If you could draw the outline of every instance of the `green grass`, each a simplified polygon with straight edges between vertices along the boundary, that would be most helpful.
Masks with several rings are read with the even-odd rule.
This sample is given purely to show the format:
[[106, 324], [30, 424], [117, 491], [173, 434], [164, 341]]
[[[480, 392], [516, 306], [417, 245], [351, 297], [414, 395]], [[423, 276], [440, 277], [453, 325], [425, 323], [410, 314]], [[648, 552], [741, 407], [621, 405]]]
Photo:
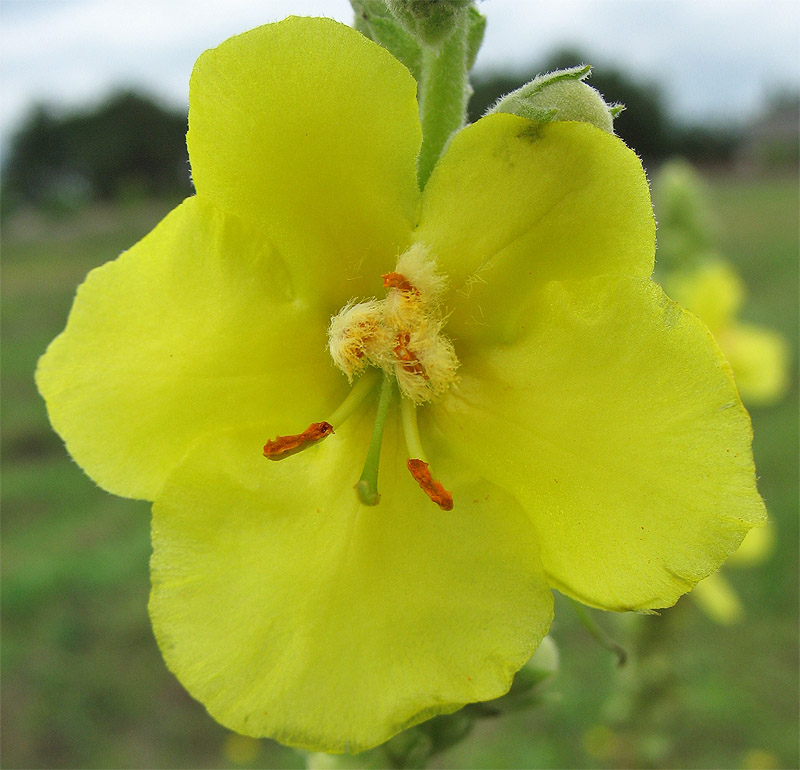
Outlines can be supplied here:
[[[149, 536], [149, 506], [105, 495], [71, 462], [49, 425], [32, 380], [36, 359], [64, 325], [75, 288], [89, 269], [113, 257], [149, 230], [170, 206], [156, 203], [124, 209], [96, 209], [56, 222], [36, 218], [8, 223], [3, 231], [2, 358], [2, 713], [2, 765], [10, 767], [231, 767], [223, 748], [227, 734], [185, 692], [165, 668], [150, 631], [147, 615]], [[798, 408], [797, 378], [783, 403], [752, 411], [759, 483], [780, 537], [771, 559], [756, 568], [726, 571], [748, 607], [747, 621], [730, 629], [713, 625], [687, 598], [658, 618], [635, 618], [597, 613], [598, 620], [640, 655], [631, 666], [617, 671], [612, 656], [591, 641], [566, 602], [559, 599], [553, 632], [562, 652], [562, 673], [550, 686], [551, 702], [535, 711], [482, 723], [469, 738], [436, 761], [441, 767], [745, 767], [757, 761], [747, 754], [757, 750], [777, 767], [797, 767], [798, 723]], [[721, 250], [737, 264], [751, 289], [745, 317], [778, 329], [798, 348], [798, 198], [795, 180], [715, 180], [710, 191], [718, 218]], [[303, 756], [264, 740], [251, 767], [301, 767]]]
[[[88, 270], [114, 257], [151, 229], [171, 206], [161, 203], [126, 209], [94, 209], [74, 219], [13, 222], [4, 229], [2, 318], [2, 536], [2, 765], [8, 767], [231, 767], [222, 750], [227, 734], [185, 693], [164, 666], [151, 633], [147, 615], [149, 542], [149, 505], [113, 497], [98, 489], [71, 461], [50, 426], [33, 381], [36, 360], [65, 323], [74, 292]], [[269, 765], [302, 766], [302, 760], [293, 752], [265, 741], [256, 761]]]

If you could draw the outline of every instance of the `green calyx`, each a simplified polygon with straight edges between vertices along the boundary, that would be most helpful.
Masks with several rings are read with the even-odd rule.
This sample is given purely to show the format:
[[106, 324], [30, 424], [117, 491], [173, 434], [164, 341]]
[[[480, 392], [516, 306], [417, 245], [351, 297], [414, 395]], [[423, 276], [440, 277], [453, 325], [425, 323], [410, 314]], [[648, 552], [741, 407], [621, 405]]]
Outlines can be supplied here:
[[425, 768], [432, 757], [457, 744], [469, 734], [478, 716], [473, 710], [467, 707], [453, 713], [437, 716], [398, 733], [385, 743], [357, 754], [338, 754], [308, 753], [306, 761], [308, 770], [381, 770], [385, 768]]
[[555, 121], [574, 121], [590, 123], [609, 133], [613, 133], [613, 119], [625, 108], [620, 104], [608, 105], [598, 91], [584, 82], [591, 72], [589, 64], [540, 75], [530, 82], [503, 97], [489, 110], [487, 114], [502, 112], [514, 114], [541, 123]]
[[494, 700], [472, 704], [467, 707], [476, 717], [495, 717], [528, 709], [533, 709], [545, 704], [553, 696], [544, 684], [558, 673], [560, 665], [559, 651], [551, 636], [545, 636], [528, 662], [516, 673], [511, 687], [506, 694]]

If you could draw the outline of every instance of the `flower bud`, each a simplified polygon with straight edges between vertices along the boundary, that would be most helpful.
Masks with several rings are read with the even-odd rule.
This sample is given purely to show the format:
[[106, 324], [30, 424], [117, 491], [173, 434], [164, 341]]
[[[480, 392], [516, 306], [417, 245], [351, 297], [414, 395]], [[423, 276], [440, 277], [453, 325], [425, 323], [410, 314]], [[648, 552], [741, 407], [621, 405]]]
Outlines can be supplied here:
[[717, 572], [700, 581], [694, 588], [691, 594], [693, 599], [704, 613], [714, 621], [722, 625], [730, 625], [742, 620], [745, 611], [740, 598], [731, 584], [722, 573]]
[[551, 636], [545, 636], [531, 658], [516, 675], [509, 694], [518, 694], [530, 689], [544, 680], [554, 675], [559, 670], [559, 651]]
[[397, 767], [425, 767], [433, 751], [433, 746], [430, 736], [423, 730], [420, 724], [394, 735], [383, 747], [391, 762], [390, 766]]
[[500, 99], [487, 113], [506, 112], [540, 122], [561, 121], [576, 121], [590, 123], [609, 133], [613, 133], [613, 120], [624, 107], [620, 105], [608, 105], [598, 91], [583, 82], [592, 69], [587, 65], [540, 75], [530, 82]]
[[659, 221], [658, 238], [658, 256], [659, 268], [672, 270], [683, 267], [694, 267], [713, 254], [717, 233], [713, 215], [702, 179], [689, 163], [681, 159], [673, 159], [666, 162], [659, 170], [654, 182], [654, 198]]
[[476, 716], [474, 712], [467, 708], [463, 708], [453, 713], [437, 716], [418, 726], [429, 738], [431, 742], [431, 753], [435, 754], [444, 751], [460, 742], [469, 734], [474, 724]]

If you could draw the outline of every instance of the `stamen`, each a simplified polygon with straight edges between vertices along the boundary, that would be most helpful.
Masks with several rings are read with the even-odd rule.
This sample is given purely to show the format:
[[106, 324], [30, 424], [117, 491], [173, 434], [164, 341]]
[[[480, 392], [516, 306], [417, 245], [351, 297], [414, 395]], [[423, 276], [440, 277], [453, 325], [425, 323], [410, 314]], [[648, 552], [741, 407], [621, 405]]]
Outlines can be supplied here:
[[411, 336], [409, 332], [399, 332], [396, 336], [397, 345], [393, 347], [393, 351], [404, 371], [421, 376], [426, 380], [429, 379], [422, 364], [419, 361], [415, 353], [408, 348]]
[[409, 399], [405, 398], [401, 398], [401, 419], [404, 436], [409, 455], [427, 462], [427, 459], [422, 446], [418, 428], [416, 405]]
[[284, 436], [278, 436], [273, 440], [268, 440], [263, 449], [264, 456], [273, 460], [279, 460], [292, 455], [321, 440], [334, 432], [334, 426], [340, 427], [356, 410], [376, 384], [378, 377], [377, 372], [369, 372], [361, 377], [345, 399], [331, 416], [330, 420], [311, 424], [306, 430], [299, 434]]
[[428, 497], [444, 510], [452, 510], [453, 506], [452, 496], [438, 480], [433, 479], [422, 447], [418, 429], [416, 406], [410, 399], [401, 398], [401, 419], [405, 440], [410, 457], [407, 461], [408, 470]]
[[428, 463], [421, 460], [411, 458], [407, 460], [407, 466], [412, 475], [419, 485], [432, 501], [436, 503], [442, 509], [446, 511], [452, 510], [453, 506], [453, 501], [452, 496], [443, 486], [438, 480], [433, 479], [430, 472]]
[[382, 275], [384, 289], [396, 288], [401, 291], [406, 292], [417, 291], [411, 283], [403, 274], [396, 272], [392, 272], [387, 274]]
[[311, 424], [306, 430], [299, 434], [284, 436], [278, 436], [273, 440], [268, 440], [263, 449], [264, 456], [273, 460], [281, 459], [304, 449], [307, 444], [316, 442], [321, 440], [334, 432], [333, 425], [324, 421]]
[[377, 383], [379, 376], [378, 370], [374, 369], [370, 369], [361, 376], [351, 390], [347, 397], [333, 413], [330, 417], [329, 421], [335, 428], [339, 428], [356, 410], [373, 389]]
[[355, 486], [358, 497], [363, 504], [373, 506], [378, 504], [380, 497], [377, 488], [377, 481], [381, 447], [383, 434], [393, 389], [393, 380], [389, 375], [384, 375], [379, 398], [375, 423], [367, 455], [360, 479]]

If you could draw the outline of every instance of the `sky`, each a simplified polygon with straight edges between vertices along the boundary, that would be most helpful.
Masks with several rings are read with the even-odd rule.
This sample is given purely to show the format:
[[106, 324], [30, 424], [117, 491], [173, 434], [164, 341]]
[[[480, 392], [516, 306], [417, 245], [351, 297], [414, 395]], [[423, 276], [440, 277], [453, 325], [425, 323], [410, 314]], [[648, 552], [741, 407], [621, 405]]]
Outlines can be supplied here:
[[[481, 0], [479, 7], [488, 18], [487, 34], [474, 71], [528, 67], [564, 46], [578, 47], [592, 61], [626, 69], [631, 75], [659, 83], [672, 115], [689, 123], [711, 120], [745, 122], [761, 109], [767, 92], [800, 86], [800, 3], [790, 0]], [[183, 107], [188, 103], [188, 82], [193, 62], [201, 52], [234, 34], [290, 14], [327, 16], [349, 23], [353, 17], [348, 0], [87, 0], [0, 0], [0, 134], [3, 142], [32, 104], [42, 100], [67, 108], [97, 101], [116, 86], [142, 87], [170, 104]]]

